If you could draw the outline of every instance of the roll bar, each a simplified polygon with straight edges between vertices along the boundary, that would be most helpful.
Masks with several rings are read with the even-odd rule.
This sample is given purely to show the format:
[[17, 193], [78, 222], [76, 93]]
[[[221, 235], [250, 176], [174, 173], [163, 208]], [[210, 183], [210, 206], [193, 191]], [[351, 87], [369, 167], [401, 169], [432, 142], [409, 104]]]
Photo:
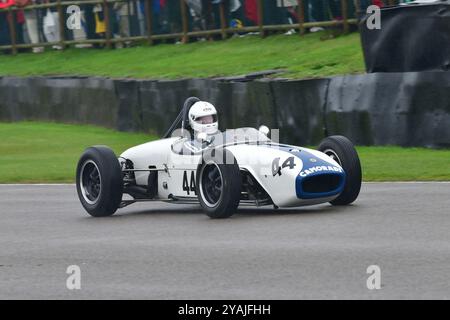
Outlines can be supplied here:
[[181, 111], [175, 120], [166, 133], [163, 137], [164, 138], [169, 138], [172, 134], [175, 129], [179, 126], [179, 125], [181, 121], [181, 126], [182, 134], [183, 134], [189, 119], [188, 120], [188, 115], [189, 111], [193, 104], [199, 101], [201, 101], [199, 98], [195, 97], [190, 97], [185, 100]]

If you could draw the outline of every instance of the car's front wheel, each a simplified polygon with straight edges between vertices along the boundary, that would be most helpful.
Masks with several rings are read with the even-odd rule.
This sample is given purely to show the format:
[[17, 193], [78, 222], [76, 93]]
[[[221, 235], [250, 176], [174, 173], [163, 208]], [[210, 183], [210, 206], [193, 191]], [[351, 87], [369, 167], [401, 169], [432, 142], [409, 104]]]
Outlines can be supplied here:
[[326, 154], [338, 163], [344, 170], [346, 174], [346, 179], [344, 188], [341, 194], [337, 198], [330, 202], [332, 205], [348, 205], [356, 200], [360, 192], [362, 180], [362, 171], [359, 157], [353, 144], [347, 137], [335, 135], [325, 138], [319, 145], [318, 150]]
[[202, 162], [199, 166], [197, 172], [197, 193], [201, 206], [209, 217], [217, 219], [222, 218], [227, 218], [234, 214], [240, 202], [241, 188], [241, 177], [238, 165], [233, 155], [229, 151], [225, 150], [214, 150], [204, 156]]
[[76, 173], [76, 184], [78, 196], [83, 207], [91, 216], [98, 217], [110, 216], [116, 212], [120, 205], [123, 193], [123, 182], [121, 169], [117, 158], [112, 150], [104, 146], [94, 146], [85, 150], [78, 163]]

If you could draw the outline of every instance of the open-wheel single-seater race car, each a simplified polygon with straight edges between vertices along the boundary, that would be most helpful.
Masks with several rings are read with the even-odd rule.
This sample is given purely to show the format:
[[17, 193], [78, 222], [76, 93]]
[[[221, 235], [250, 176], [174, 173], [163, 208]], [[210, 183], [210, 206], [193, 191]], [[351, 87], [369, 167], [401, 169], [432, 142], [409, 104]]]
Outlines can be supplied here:
[[[356, 200], [361, 188], [361, 168], [358, 155], [352, 143], [344, 136], [331, 136], [324, 139], [316, 150], [273, 142], [269, 137], [268, 127], [235, 129], [222, 132], [210, 130], [213, 122], [217, 129], [217, 116], [202, 117], [191, 114], [194, 107], [201, 115], [209, 112], [213, 106], [192, 96], [185, 102], [179, 115], [163, 139], [150, 142], [130, 148], [117, 157], [112, 150], [104, 146], [94, 146], [86, 149], [79, 160], [76, 172], [76, 185], [79, 198], [83, 206], [90, 215], [97, 217], [110, 216], [118, 209], [136, 202], [153, 201], [162, 201], [178, 204], [199, 204], [210, 218], [227, 218], [235, 213], [239, 205], [261, 206], [272, 205], [276, 208], [303, 206], [329, 202], [333, 205], [347, 205]], [[213, 119], [203, 124], [212, 134], [194, 132], [192, 122], [201, 119]]]

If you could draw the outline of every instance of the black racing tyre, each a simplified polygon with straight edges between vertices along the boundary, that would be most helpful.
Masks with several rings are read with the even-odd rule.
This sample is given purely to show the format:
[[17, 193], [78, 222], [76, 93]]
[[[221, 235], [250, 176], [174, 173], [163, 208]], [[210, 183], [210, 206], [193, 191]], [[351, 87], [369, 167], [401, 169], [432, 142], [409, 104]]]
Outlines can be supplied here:
[[202, 161], [197, 170], [196, 185], [198, 199], [203, 209], [210, 218], [216, 219], [227, 218], [233, 215], [236, 211], [240, 202], [241, 190], [241, 186], [242, 182], [239, 167], [233, 155], [225, 149], [220, 150], [212, 150], [204, 155]]
[[122, 174], [119, 162], [116, 156], [112, 150], [105, 146], [94, 146], [86, 149], [82, 155], [78, 163], [76, 173], [76, 184], [78, 196], [82, 205], [91, 216], [98, 217], [104, 217], [114, 214], [119, 207], [122, 199], [123, 191], [123, 183]]
[[362, 174], [360, 160], [356, 150], [352, 142], [347, 137], [336, 135], [325, 138], [319, 145], [318, 150], [325, 153], [339, 163], [346, 173], [346, 182], [342, 193], [337, 198], [330, 202], [332, 205], [348, 205], [356, 200], [360, 192], [362, 180]]

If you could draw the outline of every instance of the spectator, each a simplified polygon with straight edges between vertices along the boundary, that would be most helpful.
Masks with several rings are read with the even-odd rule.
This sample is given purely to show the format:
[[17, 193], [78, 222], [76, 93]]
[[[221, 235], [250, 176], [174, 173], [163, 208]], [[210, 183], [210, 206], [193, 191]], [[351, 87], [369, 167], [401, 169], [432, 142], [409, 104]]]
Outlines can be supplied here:
[[[152, 32], [155, 34], [167, 33], [167, 30], [164, 29], [163, 10], [165, 10], [166, 2], [167, 1], [161, 0], [153, 0], [152, 3]], [[145, 10], [145, 1], [147, 0], [141, 0], [141, 9], [143, 13]], [[146, 25], [145, 14], [145, 12], [143, 16], [144, 22], [144, 26]], [[167, 20], [166, 23], [167, 25]]]
[[[83, 5], [81, 6], [80, 7], [80, 18], [81, 28], [79, 29], [74, 29], [72, 30], [73, 34], [72, 35], [74, 40], [79, 41], [85, 40], [87, 39], [88, 31], [88, 26], [86, 18], [86, 13], [85, 6]], [[92, 44], [76, 44], [75, 47], [78, 48], [88, 48], [92, 47]]]
[[[230, 5], [229, 1], [219, 0], [212, 0], [212, 8], [213, 14], [214, 28], [216, 29], [220, 29], [221, 27], [220, 6], [222, 2], [223, 4], [225, 13], [229, 13], [230, 11]], [[225, 25], [229, 25], [229, 16], [225, 15]]]
[[[30, 10], [24, 10], [24, 15], [26, 26], [27, 34], [31, 44], [35, 44], [39, 43], [39, 33], [38, 18], [37, 11], [34, 9]], [[38, 2], [34, 0], [15, 0], [17, 6], [21, 7], [25, 7], [29, 5], [35, 4]], [[39, 53], [44, 51], [44, 47], [33, 47], [32, 50], [33, 53]]]
[[103, 8], [103, 6], [99, 4], [96, 4], [93, 9], [95, 21], [95, 32], [98, 38], [105, 38], [106, 30], [106, 26]]
[[[0, 30], [0, 43], [7, 45], [11, 44], [10, 31], [10, 24], [12, 19], [12, 15], [14, 15], [14, 20], [15, 22], [14, 27], [16, 32], [15, 35], [15, 43], [20, 44], [24, 43], [23, 34], [23, 25], [25, 22], [24, 16], [22, 10], [18, 10], [13, 12], [5, 12], [0, 15], [1, 22], [0, 23], [0, 27], [2, 27], [2, 30]], [[15, 5], [15, 1], [11, 0], [0, 0], [0, 8], [7, 8], [11, 6]]]
[[258, 10], [257, 1], [255, 0], [245, 0], [245, 5], [244, 3], [245, 11], [245, 17], [246, 17], [249, 24], [258, 25], [259, 21]]
[[[118, 29], [120, 38], [130, 37], [130, 15], [134, 14], [134, 7], [127, 1], [123, 2], [115, 2], [113, 9], [115, 10], [118, 23]], [[115, 48], [123, 48], [123, 43], [118, 42]], [[129, 46], [130, 41], [126, 41], [124, 45]]]
[[15, 1], [13, 0], [0, 0], [0, 9], [7, 8], [14, 5], [15, 3]]
[[230, 5], [230, 20], [229, 27], [233, 28], [237, 30], [237, 33], [235, 33], [235, 37], [240, 35], [239, 31], [244, 25], [246, 19], [245, 18], [245, 10], [244, 6], [243, 1], [239, 0], [231, 0]]
[[[137, 14], [139, 31], [140, 35], [145, 35], [146, 33], [146, 28], [145, 9], [145, 0], [139, 0], [137, 3]], [[155, 13], [153, 13], [153, 18], [155, 17]]]
[[[296, 22], [298, 22], [299, 18], [296, 9], [298, 4], [297, 0], [277, 0], [277, 6], [286, 10], [284, 13], [284, 21], [282, 21], [282, 23], [286, 23], [293, 24]], [[295, 33], [295, 29], [292, 29], [288, 31], [287, 30], [286, 35], [296, 34]]]
[[164, 8], [165, 6], [167, 16], [168, 24], [168, 29], [170, 33], [177, 33], [182, 31], [181, 24], [181, 10], [179, 1], [172, 1], [166, 0]]
[[206, 29], [205, 20], [203, 14], [204, 10], [203, 9], [203, 4], [201, 0], [186, 0], [186, 2], [189, 8], [190, 16], [190, 21], [192, 26], [189, 30], [195, 31], [204, 30]]
[[[60, 40], [59, 19], [59, 15], [56, 8], [52, 7], [47, 9], [46, 14], [43, 20], [43, 28], [45, 37], [47, 42], [57, 42]], [[59, 45], [54, 44], [52, 48], [57, 50], [61, 50], [63, 48]], [[57, 0], [43, 0], [47, 3], [55, 3]]]
[[[7, 12], [0, 12], [0, 45], [7, 45], [11, 44], [10, 33], [8, 21], [9, 18], [10, 20], [9, 13]], [[0, 8], [7, 8], [13, 5], [14, 5], [14, 0], [0, 0]]]
[[379, 8], [380, 6], [380, 8], [385, 6], [384, 2], [381, 0], [373, 0], [372, 3], [373, 5], [377, 5]]
[[[81, 17], [83, 30], [59, 30], [60, 23], [57, 8], [53, 7], [39, 11], [34, 10], [16, 11], [16, 43], [22, 43], [22, 24], [26, 25], [26, 41], [35, 44], [39, 44], [39, 21], [41, 17], [45, 39], [53, 44], [53, 48], [59, 49], [60, 32], [65, 32], [65, 39], [73, 38], [77, 40], [105, 38], [107, 29], [115, 37], [126, 38], [137, 35], [145, 35], [147, 20], [145, 16], [145, 0], [121, 0], [123, 1], [110, 3], [105, 7], [101, 4], [81, 4]], [[289, 24], [295, 24], [299, 21], [297, 0], [262, 0], [264, 16], [258, 17], [258, 0], [184, 0], [188, 8], [188, 22], [190, 31], [221, 29], [222, 5], [225, 12], [225, 26], [236, 29], [236, 35], [244, 32], [241, 27], [258, 25], [262, 21], [266, 25]], [[150, 0], [152, 12], [152, 34], [169, 33], [178, 33], [182, 32], [181, 23], [182, 19], [180, 2], [176, 0]], [[306, 22], [327, 21], [334, 19], [342, 19], [341, 6], [340, 0], [303, 0], [304, 7], [303, 11]], [[2, 12], [0, 16], [0, 44], [11, 44], [7, 12]], [[18, 5], [23, 7], [41, 1], [45, 3], [56, 3], [56, 0], [0, 0], [0, 8], [10, 6], [16, 1]], [[383, 7], [385, 2], [378, 0], [359, 0], [363, 12], [368, 5], [375, 4]], [[348, 17], [352, 17], [355, 10], [354, 1], [349, 1]], [[117, 47], [129, 46], [130, 41], [119, 41]], [[105, 18], [105, 8], [109, 13], [109, 30], [107, 28]], [[41, 52], [43, 47], [33, 47], [33, 52]], [[310, 31], [324, 30], [322, 28], [311, 28]], [[287, 34], [295, 33], [294, 27]], [[222, 38], [218, 33], [215, 37]], [[97, 47], [102, 45], [93, 45]]]

